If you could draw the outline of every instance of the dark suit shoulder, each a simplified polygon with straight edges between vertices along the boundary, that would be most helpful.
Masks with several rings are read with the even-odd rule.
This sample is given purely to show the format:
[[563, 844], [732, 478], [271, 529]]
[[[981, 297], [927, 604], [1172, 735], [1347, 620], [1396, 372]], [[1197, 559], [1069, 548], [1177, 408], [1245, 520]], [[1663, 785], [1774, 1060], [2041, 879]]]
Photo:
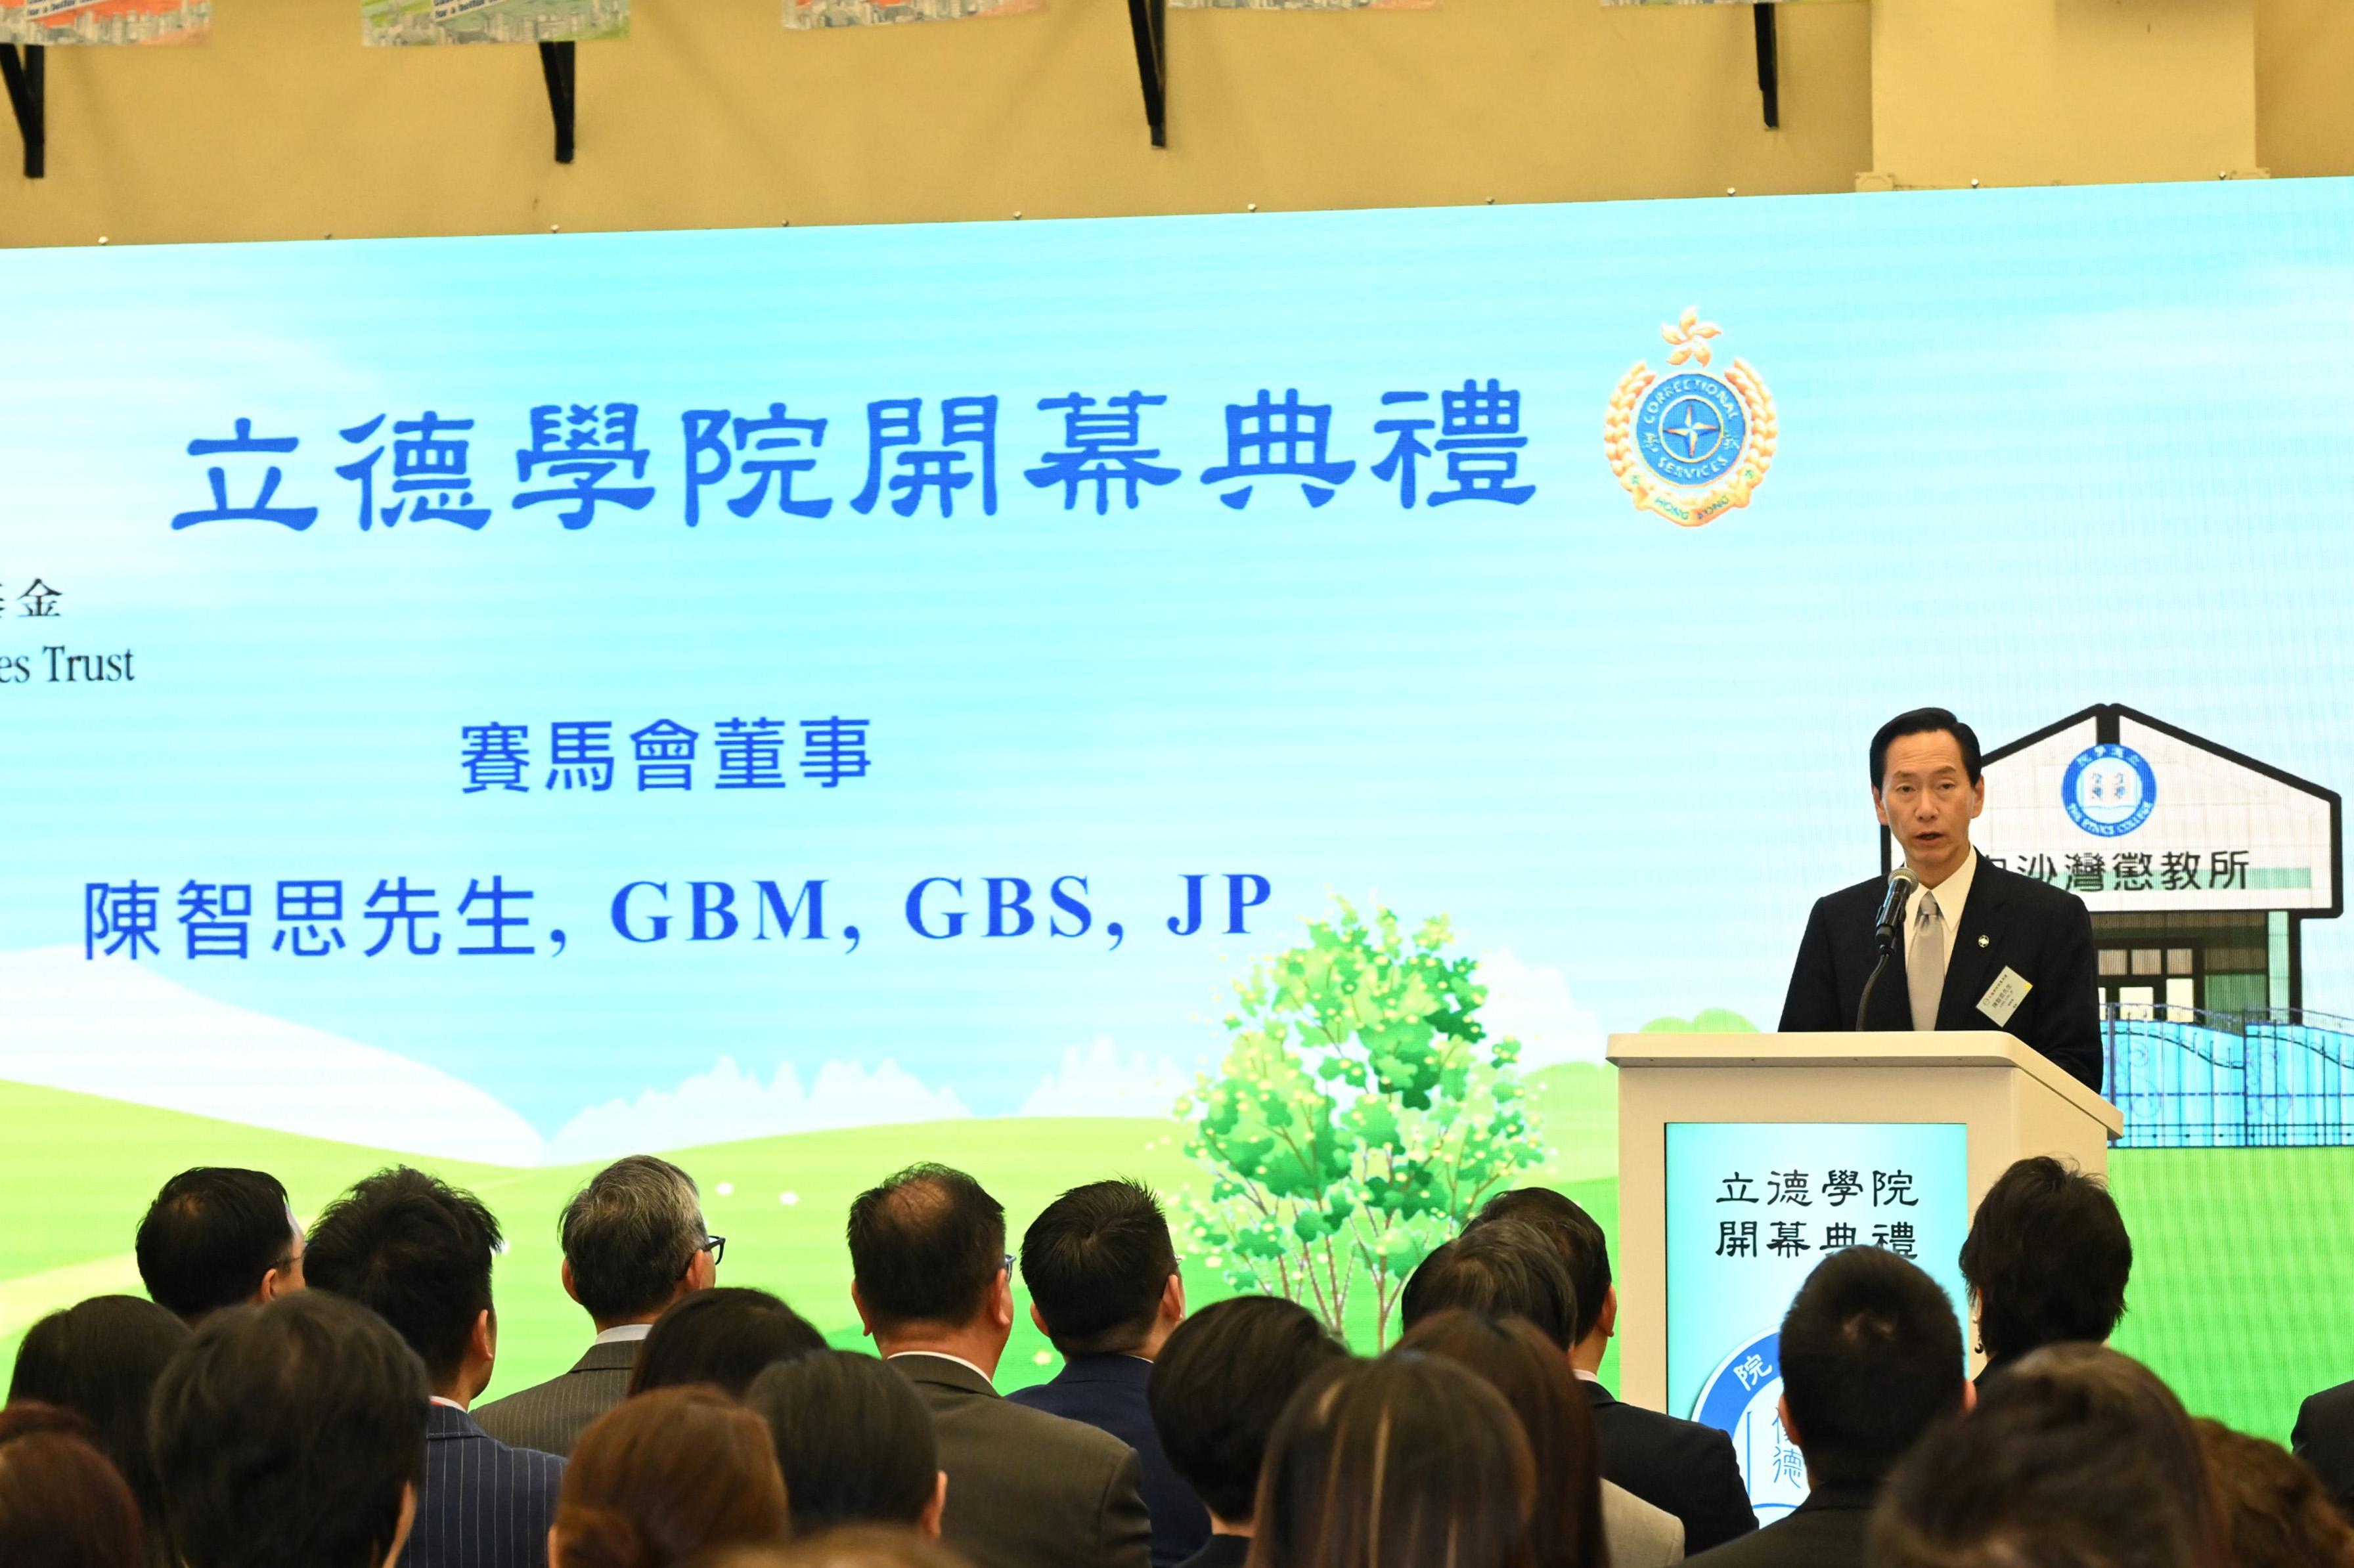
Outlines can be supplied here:
[[1755, 1531], [1756, 1522], [1729, 1436], [1719, 1428], [1618, 1401], [1596, 1401], [1594, 1411], [1604, 1478], [1646, 1501], [1676, 1516], [1685, 1524], [1687, 1552], [1695, 1554]]
[[1858, 1499], [1840, 1499], [1836, 1506], [1808, 1505], [1768, 1525], [1686, 1560], [1712, 1568], [1863, 1568], [1870, 1511], [1868, 1495]]

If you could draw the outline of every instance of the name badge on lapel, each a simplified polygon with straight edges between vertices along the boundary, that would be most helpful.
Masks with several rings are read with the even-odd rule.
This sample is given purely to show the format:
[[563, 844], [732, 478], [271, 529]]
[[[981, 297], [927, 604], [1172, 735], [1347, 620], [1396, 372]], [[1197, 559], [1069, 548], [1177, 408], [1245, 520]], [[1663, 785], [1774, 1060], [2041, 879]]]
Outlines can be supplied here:
[[2006, 1026], [2032, 987], [2032, 982], [2028, 981], [2006, 965], [1977, 1004], [1978, 1011], [1989, 1018], [1999, 1026]]

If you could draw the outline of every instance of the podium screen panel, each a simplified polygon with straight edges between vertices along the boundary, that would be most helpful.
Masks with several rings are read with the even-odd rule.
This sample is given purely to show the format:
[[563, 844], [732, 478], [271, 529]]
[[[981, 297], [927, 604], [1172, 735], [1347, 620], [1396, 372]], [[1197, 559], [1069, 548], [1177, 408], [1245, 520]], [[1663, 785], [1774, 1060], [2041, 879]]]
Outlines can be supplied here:
[[1961, 1124], [1768, 1123], [1724, 1124], [1675, 1123], [1666, 1130], [1668, 1389], [1670, 1412], [1730, 1432], [1762, 1524], [1788, 1512], [1808, 1494], [1803, 1460], [1780, 1426], [1778, 1328], [1792, 1298], [1825, 1255], [1852, 1245], [1880, 1245], [1914, 1261], [1944, 1287], [1966, 1323], [1967, 1298], [1956, 1259], [1969, 1222], [1966, 1127]]

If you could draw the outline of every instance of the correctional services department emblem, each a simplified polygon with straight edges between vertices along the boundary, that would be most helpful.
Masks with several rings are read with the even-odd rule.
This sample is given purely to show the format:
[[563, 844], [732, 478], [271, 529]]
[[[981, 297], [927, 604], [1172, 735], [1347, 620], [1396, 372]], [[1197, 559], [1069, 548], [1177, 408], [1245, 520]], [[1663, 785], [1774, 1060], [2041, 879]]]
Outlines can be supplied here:
[[1659, 329], [1670, 346], [1667, 373], [1657, 376], [1639, 360], [1618, 383], [1606, 419], [1606, 452], [1613, 471], [1636, 504], [1687, 528], [1704, 524], [1730, 509], [1745, 506], [1770, 468], [1779, 431], [1774, 399], [1752, 366], [1738, 357], [1722, 373], [1710, 369], [1721, 327], [1700, 320], [1696, 308], [1687, 308], [1677, 321]]
[[2096, 745], [2079, 753], [2067, 767], [2062, 784], [2062, 802], [2071, 820], [2083, 831], [2105, 838], [2123, 837], [2143, 824], [2153, 810], [2158, 789], [2154, 770], [2143, 756], [2130, 747], [2115, 743]]

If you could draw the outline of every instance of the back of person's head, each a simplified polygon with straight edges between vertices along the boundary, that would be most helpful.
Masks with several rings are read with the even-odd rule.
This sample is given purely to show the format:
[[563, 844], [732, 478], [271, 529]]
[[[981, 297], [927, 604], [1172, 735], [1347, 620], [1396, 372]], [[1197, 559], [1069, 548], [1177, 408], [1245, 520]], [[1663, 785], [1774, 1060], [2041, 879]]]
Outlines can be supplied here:
[[1518, 1317], [1530, 1320], [1564, 1352], [1576, 1342], [1579, 1305], [1574, 1285], [1559, 1255], [1541, 1232], [1520, 1223], [1498, 1221], [1477, 1226], [1431, 1253], [1408, 1278], [1400, 1300], [1401, 1321], [1409, 1330], [1424, 1318], [1439, 1311], [1458, 1310], [1495, 1317]]
[[2310, 1467], [2274, 1442], [2237, 1432], [2203, 1417], [2192, 1423], [2210, 1472], [2233, 1568], [2354, 1568], [2354, 1528], [2336, 1509], [2322, 1480]]
[[1579, 1341], [1585, 1340], [1600, 1319], [1614, 1282], [1606, 1236], [1598, 1223], [1578, 1203], [1551, 1188], [1531, 1187], [1509, 1190], [1491, 1198], [1479, 1212], [1467, 1230], [1490, 1224], [1506, 1222], [1523, 1224], [1543, 1237], [1553, 1248], [1568, 1273], [1578, 1308], [1574, 1330]]
[[662, 1309], [676, 1296], [695, 1253], [705, 1245], [706, 1234], [697, 1187], [678, 1166], [652, 1156], [630, 1156], [615, 1162], [591, 1177], [566, 1204], [559, 1222], [559, 1235], [574, 1297], [595, 1322], [604, 1326], [642, 1319]]
[[824, 1336], [781, 1299], [769, 1292], [749, 1287], [718, 1287], [684, 1296], [656, 1319], [638, 1353], [627, 1389], [631, 1395], [656, 1389], [698, 1383], [716, 1385], [730, 1395], [738, 1395], [770, 1362], [825, 1349]]
[[1929, 1426], [1964, 1408], [1966, 1375], [1960, 1324], [1943, 1289], [1916, 1266], [1882, 1248], [1852, 1247], [1833, 1254], [1818, 1264], [1794, 1298], [1779, 1330], [1779, 1357], [1790, 1428], [1817, 1486], [1877, 1483]]
[[1532, 1556], [1538, 1568], [1603, 1568], [1607, 1561], [1602, 1531], [1600, 1451], [1587, 1397], [1567, 1361], [1531, 1321], [1447, 1310], [1424, 1319], [1404, 1336], [1394, 1353], [1423, 1353], [1463, 1365], [1498, 1392], [1518, 1418], [1531, 1446], [1539, 1484], [1532, 1523]]
[[172, 1544], [185, 1568], [379, 1568], [402, 1537], [408, 1501], [423, 1477], [429, 1391], [422, 1363], [396, 1331], [367, 1308], [328, 1293], [305, 1291], [255, 1308], [222, 1313], [207, 1320], [165, 1368], [154, 1393], [149, 1427]]
[[1313, 1313], [1287, 1298], [1254, 1295], [1225, 1298], [1194, 1313], [1172, 1331], [1148, 1375], [1148, 1399], [1152, 1423], [1171, 1466], [1217, 1518], [1235, 1525], [1249, 1522], [1269, 1435], [1294, 1393], [1324, 1368], [1351, 1359], [1349, 1351]]
[[27, 1331], [19, 1347], [7, 1393], [7, 1402], [37, 1401], [73, 1410], [90, 1421], [101, 1446], [130, 1487], [151, 1532], [160, 1527], [160, 1502], [146, 1418], [155, 1383], [171, 1358], [191, 1335], [185, 1321], [150, 1299], [114, 1295], [93, 1298], [43, 1318]]
[[1002, 1206], [969, 1175], [938, 1164], [919, 1162], [856, 1197], [850, 1210], [847, 1234], [856, 1295], [871, 1327], [882, 1333], [913, 1324], [964, 1325], [982, 1313], [1003, 1265], [1005, 1232]]
[[1255, 1503], [1249, 1568], [1534, 1568], [1531, 1522], [1537, 1480], [1528, 1438], [1502, 1397], [1469, 1370], [1441, 1358], [1412, 1353], [1336, 1365], [1298, 1391], [1271, 1436]]
[[1052, 1343], [1064, 1357], [1132, 1351], [1150, 1335], [1177, 1264], [1170, 1230], [1159, 1202], [1149, 1188], [1129, 1180], [1109, 1180], [1071, 1189], [1047, 1206], [1023, 1234], [1020, 1257], [1021, 1273]]
[[2105, 1183], [2049, 1156], [2019, 1160], [1999, 1177], [1980, 1202], [1960, 1254], [1960, 1267], [1977, 1305], [1980, 1346], [1991, 1359], [2010, 1360], [2049, 1343], [2106, 1340], [2126, 1310], [2125, 1296], [2132, 1262], [2132, 1244]]
[[789, 1530], [787, 1496], [766, 1424], [738, 1403], [709, 1387], [666, 1388], [623, 1401], [586, 1428], [564, 1471], [551, 1540], [550, 1568], [664, 1568], [720, 1546], [783, 1542]]
[[1869, 1561], [1877, 1568], [2221, 1568], [2225, 1562], [2210, 1482], [2196, 1436], [2179, 1401], [2146, 1367], [2103, 1347], [2076, 1342], [2035, 1351], [1987, 1387], [1971, 1415], [1934, 1426], [1884, 1482], [1870, 1529]]
[[480, 1199], [413, 1168], [395, 1167], [365, 1178], [317, 1216], [306, 1255], [306, 1277], [310, 1286], [359, 1301], [390, 1323], [420, 1356], [437, 1387], [447, 1387], [464, 1363], [479, 1317], [492, 1308], [492, 1263], [502, 1240], [498, 1223]]
[[197, 1167], [182, 1172], [166, 1181], [138, 1225], [134, 1245], [138, 1269], [151, 1298], [191, 1323], [209, 1312], [254, 1300], [273, 1271], [295, 1280], [296, 1242], [286, 1192], [277, 1179], [262, 1171], [233, 1168]]
[[912, 1384], [894, 1368], [874, 1357], [843, 1351], [825, 1350], [771, 1365], [752, 1381], [743, 1396], [747, 1406], [767, 1422], [790, 1501], [796, 1531], [803, 1533], [854, 1523], [918, 1524], [931, 1512], [938, 1491], [938, 1446], [932, 1415]]
[[693, 1568], [973, 1568], [968, 1558], [938, 1540], [905, 1529], [853, 1525], [797, 1537], [788, 1547], [734, 1548], [696, 1559]]
[[79, 1413], [35, 1400], [13, 1398], [0, 1414], [0, 1563], [28, 1568], [143, 1568], [147, 1546], [141, 1511], [127, 1483], [99, 1447], [96, 1428]]

